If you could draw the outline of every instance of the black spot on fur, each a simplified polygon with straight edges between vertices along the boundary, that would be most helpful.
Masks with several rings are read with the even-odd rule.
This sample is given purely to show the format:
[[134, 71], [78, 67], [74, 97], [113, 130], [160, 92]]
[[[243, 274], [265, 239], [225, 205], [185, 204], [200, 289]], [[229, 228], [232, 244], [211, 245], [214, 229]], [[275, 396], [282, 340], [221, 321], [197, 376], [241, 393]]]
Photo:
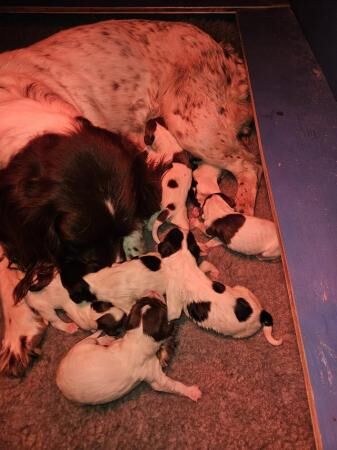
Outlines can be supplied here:
[[176, 207], [173, 203], [171, 203], [167, 205], [166, 208], [172, 211], [173, 211], [177, 208]]
[[98, 300], [100, 301], [95, 301], [92, 303], [91, 304], [91, 308], [98, 313], [102, 313], [105, 312], [110, 309], [114, 305], [110, 302], [102, 301]]
[[217, 281], [213, 281], [212, 286], [213, 290], [218, 293], [222, 293], [226, 290], [226, 286], [222, 284], [223, 283]]
[[234, 308], [234, 311], [237, 318], [239, 322], [241, 322], [245, 321], [249, 318], [253, 311], [253, 310], [248, 301], [243, 298], [237, 298], [236, 300], [236, 304]]
[[158, 246], [158, 250], [162, 257], [168, 257], [181, 249], [181, 245], [184, 237], [183, 233], [177, 228], [174, 228], [168, 232], [163, 241]]
[[203, 301], [201, 302], [195, 302], [188, 304], [187, 308], [188, 312], [188, 315], [194, 320], [198, 322], [200, 322], [204, 321], [208, 319], [208, 315], [210, 310], [211, 302], [207, 301]]
[[263, 325], [268, 326], [272, 326], [273, 324], [273, 319], [270, 313], [264, 310], [262, 310], [260, 314], [260, 323]]
[[157, 271], [160, 269], [161, 265], [161, 261], [158, 257], [151, 255], [145, 255], [140, 257], [140, 261], [150, 270], [153, 271]]
[[183, 150], [179, 152], [178, 152], [173, 155], [173, 162], [176, 163], [180, 163], [186, 165], [186, 166], [191, 168], [190, 155], [189, 151]]
[[173, 188], [177, 188], [178, 186], [178, 184], [176, 180], [174, 179], [170, 179], [167, 184], [168, 187]]

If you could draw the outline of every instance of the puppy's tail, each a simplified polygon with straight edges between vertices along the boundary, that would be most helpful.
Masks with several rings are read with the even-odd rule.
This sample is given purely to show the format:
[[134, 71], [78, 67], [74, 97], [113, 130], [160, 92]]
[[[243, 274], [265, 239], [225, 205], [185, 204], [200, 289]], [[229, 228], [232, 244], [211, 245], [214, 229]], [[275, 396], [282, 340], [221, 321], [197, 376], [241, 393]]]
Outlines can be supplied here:
[[162, 210], [161, 210], [154, 222], [152, 228], [152, 236], [154, 241], [158, 244], [160, 243], [160, 241], [158, 235], [158, 230], [161, 225], [166, 221], [170, 215], [170, 210], [166, 208]]
[[271, 314], [264, 310], [262, 310], [260, 316], [260, 320], [261, 324], [263, 327], [263, 332], [268, 342], [272, 345], [277, 346], [281, 345], [283, 341], [281, 337], [280, 339], [275, 339], [272, 335], [273, 318], [272, 318]]

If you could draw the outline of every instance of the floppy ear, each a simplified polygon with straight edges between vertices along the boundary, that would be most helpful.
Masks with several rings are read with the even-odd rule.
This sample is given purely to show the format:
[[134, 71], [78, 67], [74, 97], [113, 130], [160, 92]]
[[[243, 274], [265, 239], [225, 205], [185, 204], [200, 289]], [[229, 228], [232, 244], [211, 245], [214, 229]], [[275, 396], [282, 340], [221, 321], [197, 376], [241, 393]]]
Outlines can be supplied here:
[[157, 125], [157, 123], [155, 119], [151, 119], [147, 121], [145, 128], [145, 132], [144, 139], [145, 145], [147, 145], [151, 146], [153, 143], [155, 139], [155, 135], [154, 135]]
[[219, 193], [219, 195], [231, 208], [235, 208], [236, 204], [233, 198], [230, 197], [223, 193]]
[[206, 232], [208, 235], [216, 237], [223, 241], [226, 245], [230, 244], [232, 238], [235, 234], [243, 225], [246, 219], [242, 214], [235, 213], [233, 214], [229, 214], [226, 216], [215, 220], [211, 226], [206, 229]]
[[173, 324], [168, 322], [167, 312], [167, 308], [164, 304], [157, 300], [155, 304], [154, 302], [149, 309], [145, 312], [142, 319], [143, 325], [143, 330], [144, 334], [152, 337], [156, 341], [161, 341], [167, 338], [172, 334], [174, 326]]
[[107, 335], [112, 336], [119, 337], [125, 331], [126, 321], [127, 316], [124, 314], [120, 320], [116, 320], [112, 314], [108, 313], [102, 316], [96, 320], [98, 329], [103, 330]]
[[199, 246], [196, 241], [194, 235], [190, 230], [187, 236], [187, 246], [189, 250], [196, 260], [196, 262], [198, 262], [200, 255], [201, 251]]
[[163, 258], [171, 255], [175, 253], [180, 250], [183, 239], [183, 234], [178, 228], [174, 228], [168, 232], [163, 241], [158, 246], [158, 251]]

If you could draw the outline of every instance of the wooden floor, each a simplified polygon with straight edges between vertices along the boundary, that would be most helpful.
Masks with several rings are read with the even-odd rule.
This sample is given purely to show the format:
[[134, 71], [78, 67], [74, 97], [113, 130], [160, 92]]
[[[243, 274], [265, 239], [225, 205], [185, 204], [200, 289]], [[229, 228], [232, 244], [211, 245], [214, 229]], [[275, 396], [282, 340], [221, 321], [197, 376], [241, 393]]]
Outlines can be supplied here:
[[250, 77], [255, 106], [260, 139], [275, 212], [280, 227], [289, 288], [293, 303], [293, 310], [306, 378], [317, 442], [317, 446], [329, 450], [337, 449], [337, 222], [337, 105], [291, 10], [286, 8], [274, 10], [262, 10], [239, 13], [239, 21]]

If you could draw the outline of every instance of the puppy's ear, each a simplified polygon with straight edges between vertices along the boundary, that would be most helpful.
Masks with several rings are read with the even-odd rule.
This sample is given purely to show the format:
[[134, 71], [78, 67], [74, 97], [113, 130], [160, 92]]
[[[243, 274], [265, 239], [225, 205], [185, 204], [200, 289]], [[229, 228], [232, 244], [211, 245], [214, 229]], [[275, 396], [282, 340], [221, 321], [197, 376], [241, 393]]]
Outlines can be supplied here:
[[230, 244], [232, 238], [243, 225], [246, 219], [242, 214], [238, 214], [234, 213], [235, 214], [230, 214], [226, 216], [215, 220], [211, 226], [206, 229], [206, 233], [211, 236], [216, 237], [223, 241], [226, 245]]
[[230, 197], [223, 193], [219, 193], [219, 195], [231, 208], [235, 208], [236, 204], [233, 198]]
[[127, 316], [124, 314], [120, 320], [116, 320], [112, 314], [108, 313], [102, 316], [96, 320], [98, 329], [102, 330], [107, 334], [110, 336], [121, 337], [119, 336], [123, 335], [126, 327], [126, 320]]
[[157, 300], [150, 306], [151, 307], [145, 311], [142, 318], [143, 326], [143, 330], [144, 334], [152, 337], [156, 342], [162, 341], [168, 338], [172, 333], [174, 328], [173, 324], [168, 322], [167, 309], [166, 305]]
[[192, 254], [196, 260], [196, 262], [198, 262], [200, 255], [201, 251], [199, 246], [196, 241], [194, 235], [190, 230], [187, 236], [187, 246], [189, 250]]
[[147, 121], [145, 128], [145, 132], [144, 139], [145, 145], [147, 145], [151, 146], [153, 143], [155, 139], [155, 135], [154, 135], [157, 125], [157, 123], [155, 119], [151, 119]]
[[171, 255], [175, 253], [181, 249], [182, 243], [184, 236], [182, 232], [177, 228], [173, 228], [173, 229], [169, 231], [162, 242], [158, 245], [158, 251], [163, 258]]

